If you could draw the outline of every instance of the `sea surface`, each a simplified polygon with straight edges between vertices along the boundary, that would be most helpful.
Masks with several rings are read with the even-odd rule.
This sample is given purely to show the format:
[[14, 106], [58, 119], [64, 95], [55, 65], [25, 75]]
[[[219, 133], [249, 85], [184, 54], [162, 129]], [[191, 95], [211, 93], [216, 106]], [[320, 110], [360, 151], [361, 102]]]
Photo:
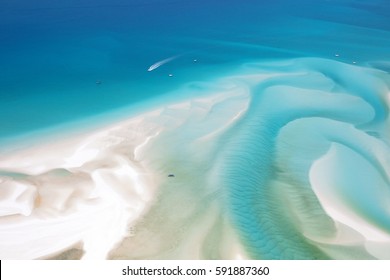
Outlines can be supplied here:
[[[328, 58], [348, 63], [355, 61], [360, 65], [372, 64], [376, 67], [387, 71], [389, 67], [389, 6], [387, 1], [276, 1], [192, 1], [150, 0], [44, 1], [3, 0], [0, 4], [0, 96], [1, 100], [0, 121], [0, 138], [6, 138], [86, 118], [128, 106], [136, 110], [151, 99], [160, 98], [185, 83], [212, 79], [236, 70], [237, 66], [248, 61], [271, 60], [300, 57]], [[175, 60], [151, 72], [146, 71], [153, 63], [176, 56]]]
[[[335, 205], [348, 205], [345, 211], [361, 217], [385, 236], [385, 245], [390, 244], [390, 157], [390, 138], [388, 118], [390, 99], [390, 2], [386, 0], [274, 0], [216, 0], [39, 0], [0, 0], [0, 151], [15, 149], [15, 142], [25, 147], [40, 140], [107, 125], [171, 103], [208, 96], [217, 82], [230, 77], [249, 77], [253, 75], [272, 75], [268, 79], [257, 81], [250, 78], [241, 78], [252, 98], [245, 114], [226, 134], [217, 159], [211, 168], [225, 188], [223, 205], [249, 257], [271, 259], [390, 258], [389, 254], [380, 253], [375, 249], [362, 249], [358, 243], [344, 245], [325, 241], [339, 226], [328, 217], [334, 212], [324, 206], [329, 199]], [[327, 194], [329, 189], [338, 194], [339, 200]], [[377, 240], [366, 233], [361, 233], [365, 240]], [[353, 224], [343, 220], [350, 227], [359, 232]], [[197, 90], [184, 90], [198, 86]], [[326, 170], [331, 176], [323, 175]]]

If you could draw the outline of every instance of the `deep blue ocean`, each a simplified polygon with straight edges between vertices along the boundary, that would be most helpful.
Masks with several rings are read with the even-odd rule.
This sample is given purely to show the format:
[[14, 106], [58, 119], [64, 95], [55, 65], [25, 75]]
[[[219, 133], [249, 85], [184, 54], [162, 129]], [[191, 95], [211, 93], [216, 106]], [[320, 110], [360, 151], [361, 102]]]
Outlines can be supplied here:
[[[270, 1], [254, 0], [241, 1], [171, 0], [86, 0], [54, 1], [0, 0], [0, 138], [5, 138], [84, 119], [122, 108], [128, 113], [145, 108], [146, 102], [162, 97], [188, 82], [207, 80], [235, 70], [236, 66], [247, 61], [299, 57], [317, 57], [333, 59], [335, 54], [341, 54], [338, 60], [347, 62], [356, 61], [361, 64], [370, 61], [378, 62], [376, 67], [389, 68], [390, 52], [390, 9], [388, 1], [368, 1], [346, 0], [333, 1], [283, 0]], [[178, 55], [177, 59], [151, 72], [147, 71], [148, 67], [158, 61]]]

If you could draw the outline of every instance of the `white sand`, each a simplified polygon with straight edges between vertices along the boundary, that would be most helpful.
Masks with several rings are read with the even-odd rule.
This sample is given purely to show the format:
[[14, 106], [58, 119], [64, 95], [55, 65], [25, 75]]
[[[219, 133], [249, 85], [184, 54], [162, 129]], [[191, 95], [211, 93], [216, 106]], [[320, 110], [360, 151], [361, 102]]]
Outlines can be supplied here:
[[[325, 240], [321, 241], [333, 244], [349, 244], [362, 247], [369, 253], [375, 257], [381, 259], [390, 259], [390, 234], [376, 224], [374, 218], [368, 218], [358, 212], [363, 212], [370, 213], [374, 207], [380, 208], [382, 215], [390, 214], [390, 203], [389, 196], [390, 192], [375, 168], [371, 167], [369, 163], [349, 149], [338, 144], [333, 144], [328, 153], [314, 163], [311, 169], [310, 177], [313, 188], [322, 205], [327, 213], [337, 224], [337, 232], [333, 239]], [[362, 194], [366, 203], [359, 203], [355, 205], [350, 201], [358, 201], [362, 198]], [[340, 166], [344, 161], [348, 162], [343, 170]], [[370, 204], [370, 201], [375, 201], [375, 205]]]
[[[167, 174], [162, 174], [150, 167], [148, 151], [160, 134], [175, 133], [180, 129], [189, 134], [192, 140], [203, 142], [214, 137], [226, 127], [237, 119], [247, 107], [249, 99], [246, 90], [232, 87], [217, 94], [177, 104], [173, 104], [88, 134], [81, 135], [55, 142], [45, 142], [10, 154], [0, 159], [0, 170], [7, 171], [11, 174], [0, 178], [0, 259], [29, 259], [42, 258], [54, 255], [81, 242], [84, 252], [83, 259], [105, 259], [110, 251], [125, 237], [130, 235], [129, 226], [146, 213], [152, 204], [161, 181], [166, 180]], [[221, 106], [225, 108], [222, 113], [216, 114], [211, 111]], [[192, 129], [201, 121], [209, 124], [203, 127], [198, 125], [197, 130]], [[161, 149], [157, 147], [153, 151]]]

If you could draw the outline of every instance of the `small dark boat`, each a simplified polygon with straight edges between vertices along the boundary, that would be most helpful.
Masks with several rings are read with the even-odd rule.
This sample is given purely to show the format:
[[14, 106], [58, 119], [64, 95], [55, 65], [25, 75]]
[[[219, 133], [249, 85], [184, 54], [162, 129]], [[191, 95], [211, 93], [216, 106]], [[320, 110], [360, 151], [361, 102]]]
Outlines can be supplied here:
[[175, 177], [175, 175], [173, 174], [169, 174], [168, 177]]

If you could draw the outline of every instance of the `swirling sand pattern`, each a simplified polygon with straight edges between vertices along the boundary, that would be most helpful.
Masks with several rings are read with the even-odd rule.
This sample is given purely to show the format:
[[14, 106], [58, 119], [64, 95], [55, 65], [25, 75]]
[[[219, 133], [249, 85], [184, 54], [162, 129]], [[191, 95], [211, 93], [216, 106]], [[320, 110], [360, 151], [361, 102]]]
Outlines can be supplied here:
[[[349, 150], [372, 168], [373, 171], [349, 169], [350, 158], [343, 158], [343, 153], [338, 154], [337, 162], [345, 173], [356, 172], [365, 172], [365, 185], [357, 185], [353, 177], [343, 181], [342, 192], [346, 203], [362, 215], [367, 222], [387, 236], [386, 245], [389, 245], [390, 222], [389, 211], [389, 155], [387, 123], [388, 113], [389, 78], [386, 73], [374, 70], [357, 67], [328, 60], [310, 58], [294, 60], [284, 64], [262, 64], [249, 66], [278, 74], [255, 85], [252, 89], [252, 100], [248, 112], [241, 120], [225, 147], [225, 154], [220, 163], [219, 170], [227, 192], [226, 207], [233, 217], [249, 255], [254, 258], [283, 259], [369, 258], [374, 257], [364, 249], [364, 241], [357, 242], [349, 240], [348, 244], [331, 245], [330, 240], [338, 235], [336, 221], [331, 220], [321, 205], [321, 198], [317, 197], [311, 188], [309, 173], [313, 164], [320, 158], [329, 152], [335, 144]], [[377, 185], [377, 181], [371, 181], [374, 175], [380, 178], [383, 184]], [[333, 178], [336, 174], [326, 173], [321, 176]], [[354, 201], [347, 202], [352, 196]]]

